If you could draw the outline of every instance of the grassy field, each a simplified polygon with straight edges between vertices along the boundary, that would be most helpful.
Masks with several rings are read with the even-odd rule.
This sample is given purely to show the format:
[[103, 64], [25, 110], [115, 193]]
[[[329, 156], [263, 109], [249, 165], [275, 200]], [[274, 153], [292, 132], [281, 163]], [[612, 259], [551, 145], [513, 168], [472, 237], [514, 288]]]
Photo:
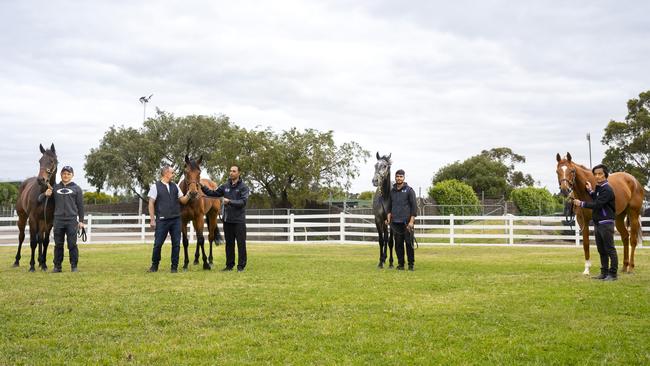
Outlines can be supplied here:
[[[583, 262], [580, 248], [422, 247], [416, 251], [416, 272], [375, 269], [378, 249], [373, 246], [297, 245], [249, 245], [249, 265], [245, 273], [205, 271], [194, 265], [188, 273], [169, 273], [169, 244], [164, 246], [160, 273], [147, 274], [151, 247], [142, 245], [81, 245], [80, 273], [70, 273], [67, 265], [62, 273], [27, 273], [28, 251], [24, 249], [21, 268], [11, 268], [16, 247], [0, 247], [0, 365], [8, 364], [317, 364], [491, 364], [502, 365], [539, 364], [606, 364], [635, 365], [650, 364], [650, 263], [648, 250], [637, 250], [637, 272], [610, 284], [582, 277]], [[220, 246], [216, 261], [221, 268], [224, 250]]]

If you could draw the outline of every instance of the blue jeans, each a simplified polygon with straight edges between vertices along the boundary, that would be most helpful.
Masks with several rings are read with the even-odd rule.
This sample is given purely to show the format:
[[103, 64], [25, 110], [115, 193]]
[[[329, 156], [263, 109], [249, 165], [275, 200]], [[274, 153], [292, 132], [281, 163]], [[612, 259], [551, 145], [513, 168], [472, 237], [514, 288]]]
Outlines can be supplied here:
[[161, 249], [163, 244], [167, 237], [168, 233], [171, 237], [172, 250], [171, 261], [171, 268], [178, 268], [181, 236], [181, 217], [176, 218], [168, 219], [156, 219], [156, 223], [154, 244], [152, 256], [152, 266], [157, 268], [161, 258]]

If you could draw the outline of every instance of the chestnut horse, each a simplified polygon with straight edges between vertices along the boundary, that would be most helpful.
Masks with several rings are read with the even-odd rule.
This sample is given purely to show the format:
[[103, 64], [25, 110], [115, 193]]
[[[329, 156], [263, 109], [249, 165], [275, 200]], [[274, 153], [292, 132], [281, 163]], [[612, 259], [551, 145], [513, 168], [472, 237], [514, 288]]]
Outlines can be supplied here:
[[[636, 178], [630, 174], [623, 172], [609, 173], [608, 182], [615, 194], [616, 220], [615, 224], [623, 242], [624, 251], [622, 272], [632, 273], [634, 269], [634, 256], [637, 243], [642, 241], [640, 219], [644, 195], [643, 188]], [[556, 170], [561, 193], [565, 196], [571, 194], [582, 201], [593, 201], [587, 192], [585, 186], [588, 181], [593, 187], [597, 186], [591, 169], [573, 162], [569, 152], [564, 158], [557, 154], [557, 166]], [[592, 209], [578, 209], [577, 220], [582, 230], [585, 265], [584, 275], [588, 275], [591, 265], [589, 250], [589, 223], [592, 218]], [[630, 225], [629, 230], [626, 224], [626, 217]]]
[[17, 224], [19, 231], [19, 244], [13, 267], [18, 267], [21, 257], [21, 250], [25, 235], [25, 227], [29, 222], [31, 255], [29, 272], [35, 272], [35, 251], [38, 246], [38, 258], [39, 266], [43, 271], [47, 271], [46, 256], [50, 233], [53, 225], [54, 205], [54, 199], [47, 199], [41, 203], [37, 202], [39, 195], [55, 184], [58, 162], [54, 144], [47, 151], [39, 144], [42, 155], [39, 161], [40, 166], [38, 175], [27, 179], [20, 185], [16, 207], [18, 218]]
[[387, 209], [390, 203], [390, 191], [392, 187], [391, 182], [391, 153], [387, 156], [380, 156], [378, 151], [376, 155], [378, 161], [375, 165], [375, 172], [372, 180], [373, 186], [377, 187], [373, 199], [373, 210], [376, 227], [378, 234], [380, 254], [378, 268], [383, 268], [387, 257], [387, 249], [390, 253], [389, 268], [393, 268], [393, 232], [386, 223], [388, 213]]
[[[197, 237], [197, 244], [194, 263], [195, 265], [199, 263], [199, 247], [201, 251], [203, 262], [203, 269], [208, 270], [212, 268], [213, 260], [212, 245], [215, 241], [217, 246], [221, 240], [217, 221], [221, 210], [221, 200], [208, 197], [203, 194], [199, 182], [204, 185], [213, 190], [217, 189], [217, 184], [209, 179], [200, 179], [202, 156], [197, 160], [191, 159], [186, 154], [185, 158], [184, 175], [184, 179], [180, 182], [179, 187], [184, 195], [189, 191], [190, 200], [185, 204], [181, 206], [181, 222], [183, 239], [184, 257], [184, 262], [183, 269], [187, 271], [189, 262], [188, 253], [189, 242], [187, 232], [187, 223], [192, 221]], [[203, 232], [204, 224], [204, 219], [206, 219], [208, 224], [209, 244], [209, 257], [206, 257]]]

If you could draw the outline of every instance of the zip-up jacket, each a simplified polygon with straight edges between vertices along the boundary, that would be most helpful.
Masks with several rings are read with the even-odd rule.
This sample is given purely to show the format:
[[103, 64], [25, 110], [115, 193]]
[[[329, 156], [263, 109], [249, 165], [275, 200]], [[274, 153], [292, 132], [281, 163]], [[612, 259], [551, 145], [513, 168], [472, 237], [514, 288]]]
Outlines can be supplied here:
[[588, 192], [592, 198], [594, 202], [582, 202], [581, 207], [592, 209], [592, 215], [594, 224], [605, 223], [613, 223], [615, 218], [615, 195], [612, 189], [606, 181], [601, 185], [597, 185], [595, 191]]
[[[80, 187], [73, 182], [65, 185], [61, 182], [59, 182], [52, 187], [52, 195], [49, 199], [54, 199], [55, 208], [54, 217], [55, 221], [65, 221], [78, 219], [78, 221], [83, 223], [84, 216], [83, 193]], [[44, 202], [46, 197], [44, 193], [41, 193], [38, 198], [38, 202]]]
[[215, 197], [224, 197], [230, 200], [229, 204], [224, 205], [223, 221], [229, 223], [245, 223], [246, 219], [246, 214], [245, 210], [247, 201], [249, 196], [249, 189], [240, 178], [234, 186], [230, 180], [220, 186], [215, 190], [211, 190], [205, 186], [200, 187], [205, 195]]
[[417, 216], [417, 204], [414, 190], [405, 182], [399, 191], [397, 188], [397, 184], [394, 184], [390, 192], [390, 201], [387, 208], [388, 213], [391, 213], [393, 223], [399, 223], [408, 224], [411, 216]]

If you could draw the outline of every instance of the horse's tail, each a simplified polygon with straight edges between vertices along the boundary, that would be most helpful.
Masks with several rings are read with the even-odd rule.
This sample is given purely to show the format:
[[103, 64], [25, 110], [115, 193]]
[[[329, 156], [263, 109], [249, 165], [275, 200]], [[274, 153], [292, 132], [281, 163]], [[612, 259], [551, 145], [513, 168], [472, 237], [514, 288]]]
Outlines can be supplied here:
[[637, 221], [638, 228], [637, 232], [638, 236], [637, 242], [637, 246], [642, 246], [643, 244], [643, 226], [641, 222], [642, 216], [640, 212], [639, 214], [639, 218]]
[[[215, 223], [214, 233], [213, 231], [214, 236], [215, 244], [219, 246], [222, 241], [222, 236], [221, 236], [218, 224], [218, 220], [219, 219], [215, 218]], [[206, 221], [208, 224], [208, 229], [210, 226], [210, 215], [207, 215], [206, 213]]]

